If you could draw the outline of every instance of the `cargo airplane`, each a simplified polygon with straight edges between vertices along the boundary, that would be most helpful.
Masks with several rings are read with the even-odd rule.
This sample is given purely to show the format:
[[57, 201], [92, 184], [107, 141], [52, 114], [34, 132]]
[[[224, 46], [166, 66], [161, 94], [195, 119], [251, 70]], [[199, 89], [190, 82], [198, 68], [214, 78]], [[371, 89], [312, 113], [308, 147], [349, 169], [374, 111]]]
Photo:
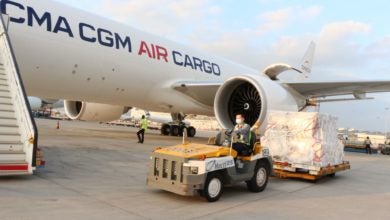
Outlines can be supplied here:
[[341, 95], [351, 95], [351, 100], [367, 99], [366, 93], [386, 92], [390, 91], [390, 81], [291, 82], [279, 80], [278, 76], [283, 72], [291, 70], [305, 75], [311, 73], [312, 57], [315, 45], [310, 46], [301, 66], [295, 68], [290, 65], [277, 63], [269, 66], [262, 71], [241, 65], [222, 58], [198, 51], [151, 34], [133, 28], [108, 19], [49, 0], [1, 0], [0, 9], [7, 26], [13, 49], [28, 95], [53, 99], [64, 99], [65, 113], [72, 119], [109, 121], [117, 119], [132, 106], [153, 111], [172, 113], [172, 120], [176, 123], [171, 123], [163, 129], [164, 134], [176, 134], [178, 129], [188, 129], [190, 137], [195, 135], [195, 128], [186, 126], [181, 122], [187, 114], [215, 115], [222, 128], [229, 128], [233, 126], [235, 114], [243, 113], [249, 123], [253, 124], [257, 121], [264, 122], [270, 110], [300, 111], [317, 99], [324, 101], [348, 100], [334, 97]]

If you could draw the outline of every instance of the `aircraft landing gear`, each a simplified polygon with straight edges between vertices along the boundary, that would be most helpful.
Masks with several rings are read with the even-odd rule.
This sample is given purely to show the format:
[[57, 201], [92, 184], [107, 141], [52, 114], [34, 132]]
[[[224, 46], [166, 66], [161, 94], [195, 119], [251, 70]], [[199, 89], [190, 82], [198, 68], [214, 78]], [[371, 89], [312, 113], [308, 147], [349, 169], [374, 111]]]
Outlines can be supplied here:
[[187, 127], [186, 125], [166, 124], [163, 124], [161, 128], [161, 134], [165, 136], [171, 135], [169, 136], [182, 136], [184, 132], [185, 128], [187, 131], [187, 136], [190, 137], [195, 137], [196, 133], [196, 129], [195, 128], [191, 126]]

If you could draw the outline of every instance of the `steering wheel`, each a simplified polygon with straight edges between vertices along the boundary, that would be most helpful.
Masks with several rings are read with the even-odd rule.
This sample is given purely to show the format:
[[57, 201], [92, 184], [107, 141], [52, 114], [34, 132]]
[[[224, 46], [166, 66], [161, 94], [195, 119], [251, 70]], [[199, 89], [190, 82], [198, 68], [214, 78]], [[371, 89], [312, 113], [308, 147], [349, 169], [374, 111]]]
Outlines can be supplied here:
[[229, 129], [226, 129], [225, 131], [225, 135], [229, 137], [232, 135], [233, 130]]

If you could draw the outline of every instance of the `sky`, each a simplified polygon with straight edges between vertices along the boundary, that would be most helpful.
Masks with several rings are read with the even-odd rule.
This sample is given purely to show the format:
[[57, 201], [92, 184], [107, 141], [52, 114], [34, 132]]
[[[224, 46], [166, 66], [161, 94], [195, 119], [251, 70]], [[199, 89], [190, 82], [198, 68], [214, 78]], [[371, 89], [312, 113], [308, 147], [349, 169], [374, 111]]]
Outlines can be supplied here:
[[[316, 43], [317, 48], [310, 81], [381, 80], [390, 80], [390, 26], [388, 22], [390, 18], [390, 1], [380, 0], [367, 1], [363, 0], [349, 0], [343, 1], [329, 0], [325, 1], [303, 0], [249, 0], [243, 1], [227, 0], [83, 0], [56, 0], [66, 4], [127, 24], [131, 26], [225, 58], [257, 69], [261, 71], [270, 64], [280, 62], [298, 66], [304, 53], [311, 40]], [[376, 99], [350, 102], [340, 102], [321, 105], [320, 112], [329, 113], [338, 117], [340, 127], [376, 131], [385, 131], [390, 124], [390, 106], [390, 93], [370, 95]], [[285, 80], [297, 79], [295, 73], [287, 72], [281, 78]]]

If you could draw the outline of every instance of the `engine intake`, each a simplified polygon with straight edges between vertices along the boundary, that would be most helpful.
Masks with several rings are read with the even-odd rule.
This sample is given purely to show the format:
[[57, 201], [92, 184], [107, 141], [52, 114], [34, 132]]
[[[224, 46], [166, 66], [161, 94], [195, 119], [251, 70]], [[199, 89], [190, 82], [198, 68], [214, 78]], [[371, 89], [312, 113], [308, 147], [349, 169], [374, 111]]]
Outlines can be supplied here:
[[263, 121], [265, 117], [266, 98], [262, 89], [258, 82], [254, 79], [249, 76], [239, 76], [231, 78], [224, 83], [219, 89], [216, 95], [214, 105], [214, 109], [217, 119], [221, 125], [223, 127], [228, 129], [233, 127], [235, 123], [235, 118], [236, 114], [243, 114], [248, 124], [252, 125], [258, 120]]

